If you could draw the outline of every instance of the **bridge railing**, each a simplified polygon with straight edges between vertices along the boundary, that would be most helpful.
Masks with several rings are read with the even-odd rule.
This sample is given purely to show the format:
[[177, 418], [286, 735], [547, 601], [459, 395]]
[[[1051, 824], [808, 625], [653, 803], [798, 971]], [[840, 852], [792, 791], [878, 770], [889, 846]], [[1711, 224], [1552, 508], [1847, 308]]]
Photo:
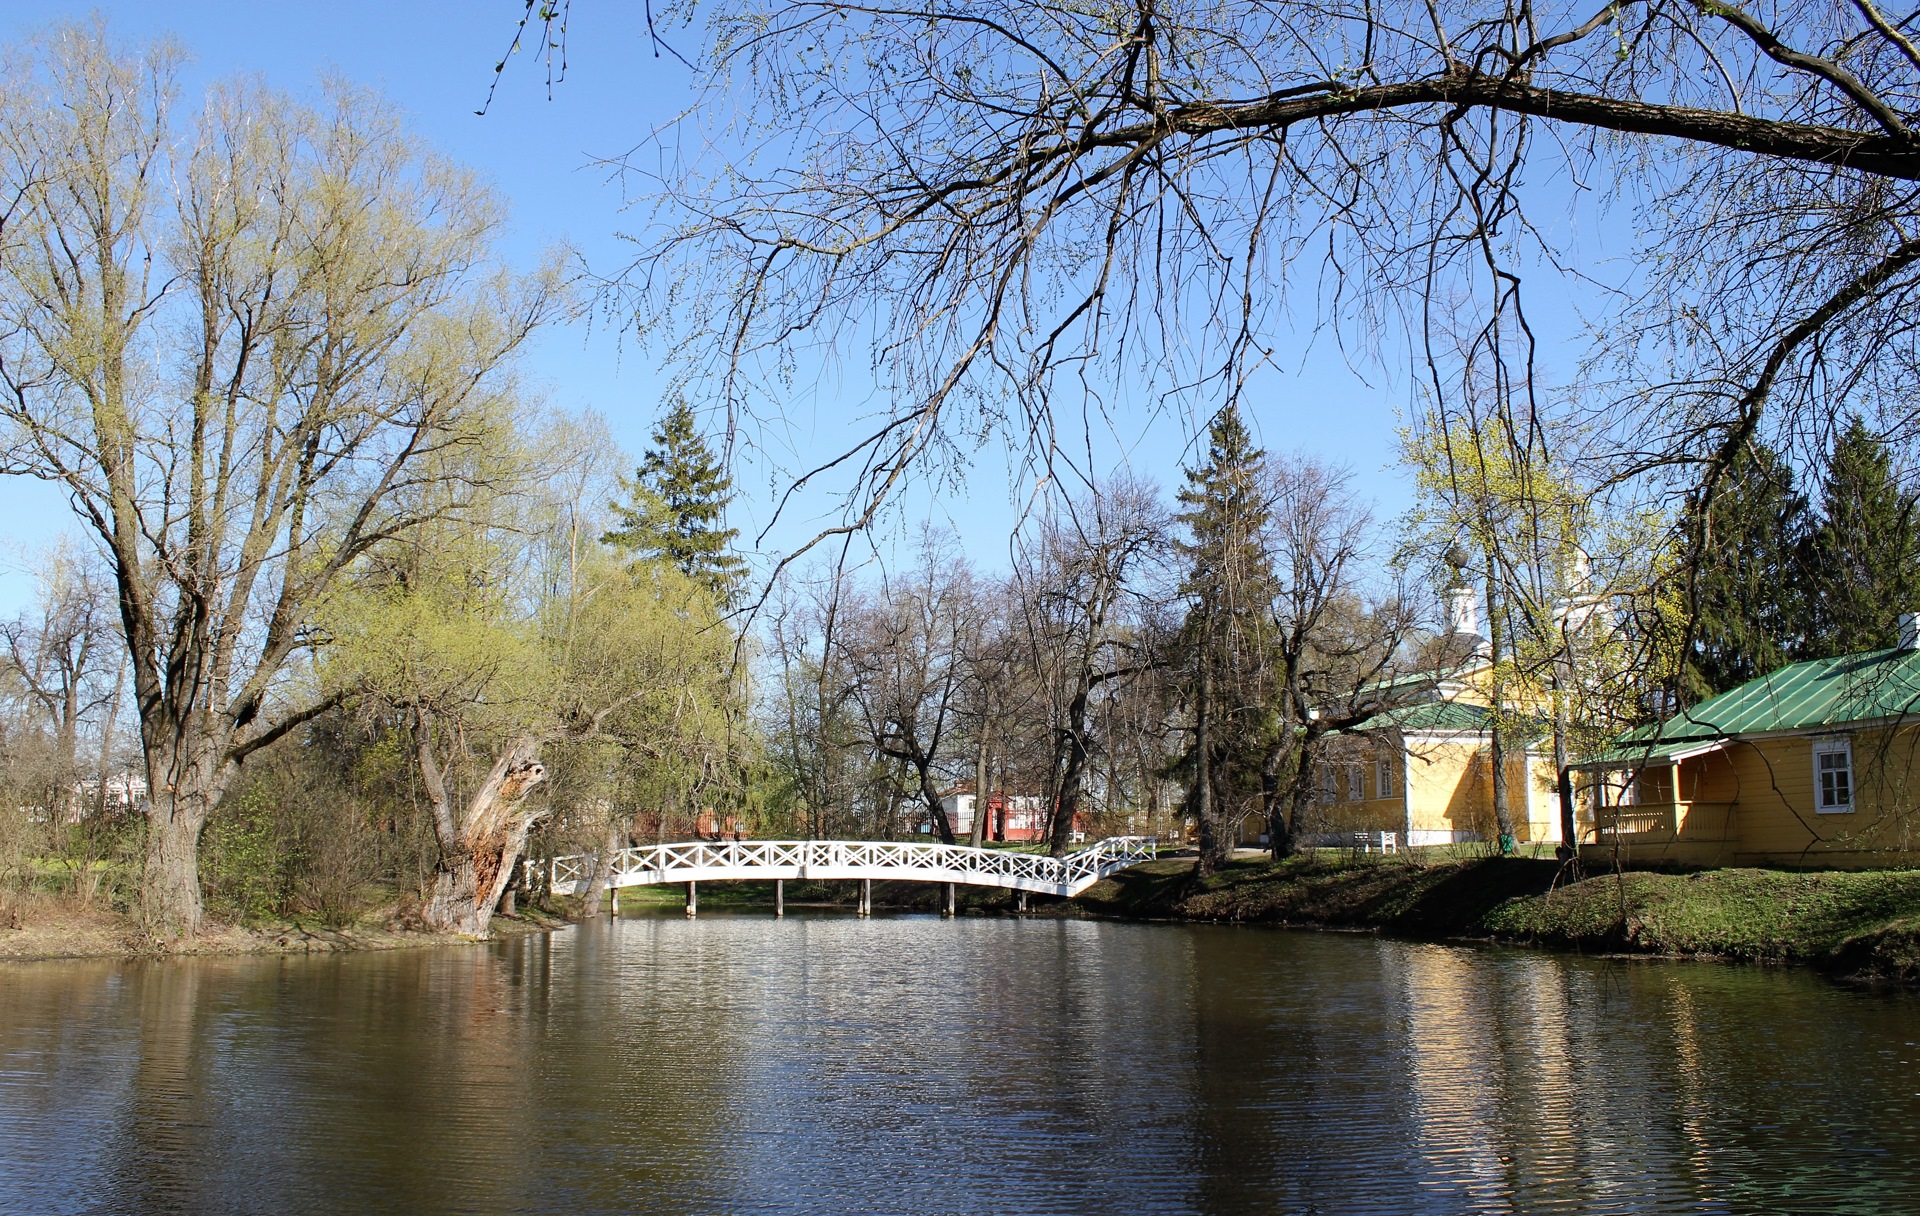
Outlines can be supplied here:
[[[877, 877], [957, 881], [1022, 888], [1048, 888], [1073, 895], [1106, 875], [1157, 856], [1157, 838], [1150, 836], [1111, 837], [1061, 857], [941, 843], [877, 841], [686, 841], [624, 849], [610, 856], [606, 882], [620, 886], [676, 881], [676, 875], [751, 879], [759, 874], [831, 877], [853, 871]], [[550, 874], [554, 891], [577, 893], [589, 880], [594, 856], [584, 854], [552, 858]]]

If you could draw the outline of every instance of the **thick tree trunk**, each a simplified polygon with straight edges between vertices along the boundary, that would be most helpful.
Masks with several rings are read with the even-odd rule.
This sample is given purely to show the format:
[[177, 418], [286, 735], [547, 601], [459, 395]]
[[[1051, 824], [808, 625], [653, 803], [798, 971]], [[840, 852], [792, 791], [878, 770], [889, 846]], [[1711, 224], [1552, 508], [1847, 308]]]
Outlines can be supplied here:
[[195, 936], [201, 927], [203, 911], [200, 878], [198, 872], [198, 842], [207, 817], [200, 799], [159, 792], [151, 799], [140, 891], [140, 906], [145, 929], [156, 936], [180, 938]]
[[1270, 745], [1262, 766], [1262, 791], [1271, 857], [1276, 863], [1291, 855], [1294, 847], [1290, 807], [1291, 799], [1283, 796], [1287, 791], [1281, 780], [1283, 764], [1290, 752], [1291, 729], [1283, 725], [1282, 740]]
[[1049, 853], [1056, 857], [1064, 854], [1070, 845], [1074, 821], [1077, 815], [1088, 756], [1085, 740], [1085, 720], [1090, 689], [1083, 685], [1071, 704], [1063, 740], [1065, 753], [1063, 769], [1054, 810]]
[[188, 759], [149, 750], [147, 763], [150, 789], [145, 855], [140, 888], [141, 917], [148, 932], [157, 936], [180, 938], [197, 935], [203, 920], [202, 890], [198, 867], [199, 837], [233, 767], [212, 758], [217, 750], [210, 746], [199, 757]]
[[420, 712], [417, 724], [424, 726], [419, 739], [422, 767], [434, 807], [441, 857], [422, 909], [423, 920], [433, 929], [474, 937], [486, 937], [494, 911], [522, 851], [531, 820], [522, 810], [527, 796], [545, 780], [545, 768], [538, 762], [539, 742], [532, 736], [519, 736], [508, 742], [458, 824], [454, 825], [439, 771], [431, 755], [430, 718]]

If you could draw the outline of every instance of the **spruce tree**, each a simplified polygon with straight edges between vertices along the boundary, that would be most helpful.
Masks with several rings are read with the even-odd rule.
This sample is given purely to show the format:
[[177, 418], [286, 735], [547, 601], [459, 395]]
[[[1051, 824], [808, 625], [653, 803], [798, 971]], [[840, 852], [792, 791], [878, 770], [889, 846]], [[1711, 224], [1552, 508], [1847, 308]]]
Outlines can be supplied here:
[[1692, 703], [1774, 671], [1802, 653], [1809, 641], [1807, 552], [1810, 523], [1808, 504], [1787, 461], [1769, 448], [1756, 444], [1736, 460], [1712, 501], [1702, 529], [1698, 502], [1689, 507], [1686, 535], [1703, 543], [1693, 557], [1693, 645], [1686, 659], [1684, 693]]
[[1821, 521], [1810, 542], [1810, 637], [1805, 648], [1809, 657], [1845, 654], [1895, 645], [1899, 613], [1920, 611], [1920, 535], [1916, 534], [1915, 495], [1901, 486], [1885, 445], [1856, 416], [1834, 440], [1822, 494]]
[[1189, 537], [1179, 548], [1190, 564], [1182, 592], [1190, 599], [1183, 639], [1194, 720], [1194, 742], [1186, 765], [1191, 779], [1189, 807], [1200, 827], [1200, 873], [1209, 873], [1231, 854], [1235, 824], [1257, 802], [1261, 733], [1266, 725], [1266, 701], [1261, 684], [1267, 674], [1266, 651], [1274, 584], [1266, 547], [1269, 508], [1262, 491], [1261, 465], [1264, 459], [1234, 406], [1228, 405], [1210, 424], [1206, 463], [1186, 472], [1187, 485], [1177, 496], [1184, 509], [1178, 517]]
[[666, 561], [709, 589], [723, 605], [731, 603], [745, 574], [745, 562], [730, 550], [738, 531], [724, 527], [724, 512], [732, 497], [731, 481], [697, 427], [693, 411], [684, 399], [677, 399], [662, 416], [652, 436], [652, 442], [633, 478], [620, 481], [631, 502], [612, 504], [620, 526], [604, 535], [603, 542], [633, 557]]

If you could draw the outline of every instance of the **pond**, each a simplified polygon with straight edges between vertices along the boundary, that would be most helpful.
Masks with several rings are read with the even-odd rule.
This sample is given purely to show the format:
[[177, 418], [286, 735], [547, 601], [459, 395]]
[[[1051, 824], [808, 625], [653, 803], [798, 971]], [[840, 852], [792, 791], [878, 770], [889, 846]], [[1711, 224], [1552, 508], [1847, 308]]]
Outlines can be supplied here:
[[638, 917], [482, 946], [295, 958], [12, 964], [0, 971], [0, 1211], [36, 1213], [1181, 1213], [1894, 1211], [1920, 1209], [1920, 998], [1843, 988], [1811, 974], [1702, 964], [1637, 962], [1274, 930], [1078, 921], [738, 913]]

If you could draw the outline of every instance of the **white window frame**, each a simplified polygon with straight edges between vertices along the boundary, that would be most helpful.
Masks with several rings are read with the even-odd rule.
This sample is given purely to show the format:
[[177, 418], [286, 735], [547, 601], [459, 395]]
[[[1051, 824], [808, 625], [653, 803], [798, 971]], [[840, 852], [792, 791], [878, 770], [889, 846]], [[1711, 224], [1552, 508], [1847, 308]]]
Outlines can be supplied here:
[[1358, 762], [1349, 762], [1346, 767], [1346, 790], [1347, 802], [1366, 801], [1364, 766]]
[[1390, 760], [1382, 758], [1375, 761], [1375, 798], [1390, 798], [1394, 796], [1394, 785], [1392, 771], [1392, 766]]
[[[1831, 737], [1814, 740], [1812, 749], [1813, 789], [1816, 812], [1823, 814], [1846, 814], [1855, 811], [1857, 783], [1852, 762], [1850, 739], [1845, 737]], [[1847, 791], [1847, 801], [1829, 806], [1824, 804], [1823, 772], [1822, 759], [1830, 755], [1843, 756]]]

